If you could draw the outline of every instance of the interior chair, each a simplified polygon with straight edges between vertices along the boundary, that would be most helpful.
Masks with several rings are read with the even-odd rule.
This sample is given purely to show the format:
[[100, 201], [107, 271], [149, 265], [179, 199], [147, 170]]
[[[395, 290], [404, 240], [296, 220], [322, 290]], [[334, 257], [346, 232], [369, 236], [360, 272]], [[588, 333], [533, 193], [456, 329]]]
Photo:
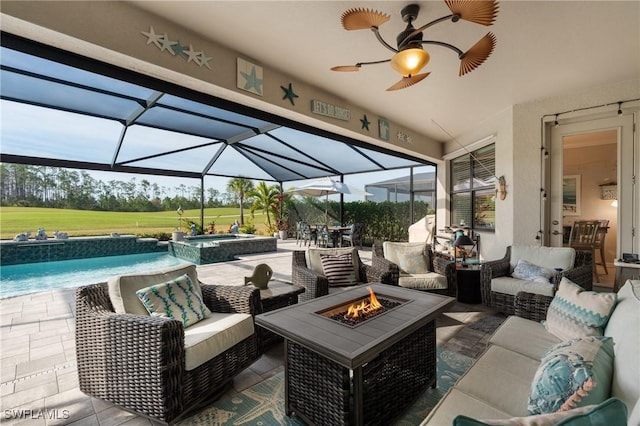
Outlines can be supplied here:
[[342, 241], [347, 243], [347, 246], [355, 247], [357, 243], [359, 248], [362, 248], [363, 233], [364, 227], [362, 223], [354, 223], [350, 225], [349, 230], [344, 232], [341, 238]]
[[[164, 423], [174, 423], [196, 409], [222, 395], [234, 376], [251, 364], [260, 356], [254, 316], [262, 311], [259, 290], [252, 286], [233, 286], [203, 285], [198, 280], [195, 264], [171, 268], [155, 272], [115, 277], [106, 282], [80, 287], [76, 290], [76, 325], [75, 330], [77, 365], [80, 391]], [[198, 301], [193, 294], [201, 293], [201, 299], [210, 311], [205, 318], [185, 327], [182, 320], [150, 313], [136, 293], [148, 294], [148, 287], [160, 288], [164, 286], [182, 285], [191, 281], [191, 292], [177, 311]]]
[[[298, 296], [299, 302], [309, 300], [356, 285], [367, 283], [380, 283], [397, 285], [397, 279], [393, 277], [394, 271], [382, 268], [380, 264], [367, 265], [361, 261], [356, 248], [310, 248], [305, 251], [299, 250], [292, 253], [292, 284], [300, 286], [305, 288], [305, 292]], [[336, 264], [339, 264], [338, 259], [347, 253], [348, 262], [342, 258], [342, 265], [343, 269], [335, 267], [329, 268], [324, 266], [336, 259]], [[351, 278], [351, 282], [347, 284], [336, 282], [335, 276], [344, 277], [346, 272]], [[322, 256], [326, 257], [324, 265]]]
[[485, 261], [481, 264], [480, 276], [481, 294], [483, 304], [511, 316], [516, 312], [514, 306], [515, 296], [521, 291], [545, 296], [554, 297], [562, 277], [566, 277], [586, 290], [592, 290], [593, 284], [592, 264], [593, 260], [591, 251], [576, 250], [571, 247], [547, 247], [523, 245], [514, 245], [507, 247], [505, 256], [501, 259]]
[[454, 297], [457, 295], [457, 276], [454, 261], [446, 257], [435, 256], [430, 244], [423, 242], [377, 242], [373, 244], [372, 259], [372, 264], [381, 269], [387, 269], [392, 271], [393, 285], [398, 285], [402, 287], [433, 292]]
[[599, 276], [597, 271], [595, 251], [598, 247], [596, 241], [600, 225], [600, 221], [596, 220], [579, 220], [574, 222], [571, 231], [568, 244], [567, 245], [577, 250], [591, 251], [593, 261], [592, 264], [593, 273], [597, 283], [599, 280]]

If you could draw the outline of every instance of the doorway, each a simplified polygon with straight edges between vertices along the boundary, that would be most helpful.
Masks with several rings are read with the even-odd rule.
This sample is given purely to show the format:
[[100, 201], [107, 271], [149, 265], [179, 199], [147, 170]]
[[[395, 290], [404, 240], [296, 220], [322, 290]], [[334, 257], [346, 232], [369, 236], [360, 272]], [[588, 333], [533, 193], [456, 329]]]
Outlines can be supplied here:
[[[603, 251], [607, 269], [602, 265], [597, 266], [600, 282], [604, 284], [613, 284], [615, 272], [613, 261], [620, 256], [621, 251], [632, 250], [634, 243], [632, 234], [634, 209], [633, 196], [633, 115], [625, 115], [584, 121], [578, 121], [551, 127], [550, 165], [550, 182], [549, 225], [546, 229], [550, 246], [562, 246], [566, 241], [574, 220], [600, 220], [607, 224]], [[595, 261], [601, 264], [601, 256], [598, 250], [595, 255]], [[620, 204], [627, 207], [623, 209], [619, 208]]]

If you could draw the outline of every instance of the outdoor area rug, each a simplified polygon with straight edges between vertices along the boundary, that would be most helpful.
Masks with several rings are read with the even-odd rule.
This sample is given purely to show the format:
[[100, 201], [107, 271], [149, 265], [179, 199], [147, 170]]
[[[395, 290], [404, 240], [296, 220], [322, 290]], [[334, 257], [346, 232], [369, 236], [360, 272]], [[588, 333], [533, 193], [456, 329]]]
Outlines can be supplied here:
[[[284, 408], [284, 373], [279, 373], [234, 396], [220, 400], [210, 407], [179, 423], [180, 426], [188, 426], [204, 425], [211, 426], [252, 425], [263, 426], [290, 425], [301, 426], [305, 423], [294, 417], [290, 418], [286, 416]], [[412, 426], [420, 424], [445, 393], [472, 364], [472, 358], [444, 349], [437, 348], [437, 389], [428, 388], [395, 424], [397, 426]]]

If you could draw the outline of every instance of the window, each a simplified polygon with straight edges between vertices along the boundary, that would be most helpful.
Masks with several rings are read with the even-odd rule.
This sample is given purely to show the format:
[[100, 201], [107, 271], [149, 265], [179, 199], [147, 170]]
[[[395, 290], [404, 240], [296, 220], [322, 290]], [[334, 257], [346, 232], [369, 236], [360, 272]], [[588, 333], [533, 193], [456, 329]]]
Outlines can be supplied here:
[[451, 224], [470, 226], [475, 230], [495, 230], [495, 187], [496, 183], [495, 170], [495, 143], [451, 160]]

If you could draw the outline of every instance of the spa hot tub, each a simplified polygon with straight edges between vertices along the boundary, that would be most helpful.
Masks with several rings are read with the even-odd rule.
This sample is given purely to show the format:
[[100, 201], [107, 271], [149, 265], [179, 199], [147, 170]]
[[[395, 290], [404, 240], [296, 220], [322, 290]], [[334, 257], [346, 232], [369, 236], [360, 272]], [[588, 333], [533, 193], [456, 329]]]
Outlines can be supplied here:
[[188, 237], [181, 241], [170, 241], [168, 249], [169, 254], [184, 260], [200, 265], [235, 260], [237, 255], [277, 251], [277, 240], [273, 237], [239, 234], [218, 234], [216, 235], [207, 235]]

